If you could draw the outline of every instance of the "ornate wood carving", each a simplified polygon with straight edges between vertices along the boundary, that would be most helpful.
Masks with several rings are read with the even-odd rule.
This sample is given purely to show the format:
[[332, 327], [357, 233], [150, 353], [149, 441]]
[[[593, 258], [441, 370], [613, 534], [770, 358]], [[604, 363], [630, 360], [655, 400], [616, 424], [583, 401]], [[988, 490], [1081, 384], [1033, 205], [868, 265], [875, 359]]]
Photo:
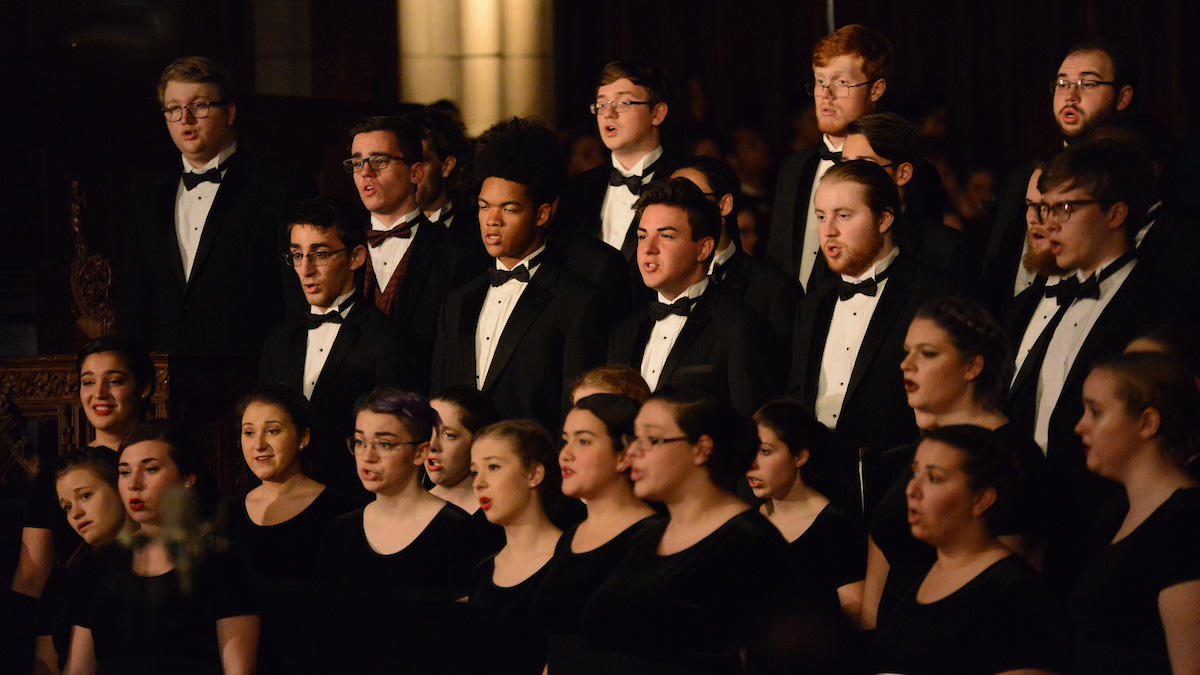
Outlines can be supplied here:
[[86, 206], [86, 200], [78, 181], [72, 181], [71, 227], [74, 243], [74, 251], [71, 266], [70, 285], [79, 316], [78, 323], [81, 330], [91, 338], [112, 333], [115, 313], [111, 297], [112, 266], [109, 260], [98, 254], [90, 254], [82, 223], [82, 213]]

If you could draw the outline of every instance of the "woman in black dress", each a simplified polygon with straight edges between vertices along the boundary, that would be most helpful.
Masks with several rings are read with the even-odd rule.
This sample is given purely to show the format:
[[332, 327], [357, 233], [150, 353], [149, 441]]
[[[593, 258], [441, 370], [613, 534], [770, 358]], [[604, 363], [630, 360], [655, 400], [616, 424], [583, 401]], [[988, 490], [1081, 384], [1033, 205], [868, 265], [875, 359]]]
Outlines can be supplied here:
[[439, 424], [435, 427], [424, 469], [432, 485], [430, 493], [461, 508], [469, 514], [477, 514], [480, 505], [473, 492], [470, 467], [470, 449], [475, 433], [482, 428], [499, 420], [499, 415], [489, 397], [473, 387], [453, 386], [441, 392], [429, 402], [438, 414]]
[[865, 533], [860, 519], [835, 507], [813, 484], [820, 481], [821, 469], [827, 465], [832, 448], [830, 432], [798, 401], [783, 399], [766, 404], [753, 415], [759, 442], [754, 461], [746, 477], [755, 496], [767, 500], [759, 510], [777, 527], [788, 542], [798, 568], [822, 575], [837, 593], [843, 612], [855, 622], [859, 616], [866, 562]]
[[[749, 660], [752, 673], [763, 652], [756, 643], [778, 627], [780, 618], [807, 605], [800, 583], [811, 581], [794, 572], [786, 544], [776, 527], [733, 493], [753, 460], [749, 425], [730, 408], [700, 389], [665, 387], [648, 397], [635, 420], [635, 437], [627, 452], [636, 496], [664, 504], [670, 517], [649, 522], [634, 538], [625, 557], [585, 606], [582, 622], [588, 673], [744, 673], [743, 656]], [[828, 605], [837, 606], [829, 590]]]
[[1017, 464], [1012, 454], [989, 429], [959, 424], [932, 430], [918, 446], [907, 491], [907, 518], [914, 536], [936, 549], [936, 560], [900, 592], [895, 607], [881, 617], [869, 654], [871, 672], [905, 673], [911, 675], [1043, 675], [1062, 671], [1065, 657], [1058, 613], [1037, 573], [994, 535], [996, 523], [1006, 517], [1018, 478]]
[[551, 438], [544, 428], [530, 420], [508, 420], [491, 425], [478, 432], [471, 448], [471, 466], [475, 493], [489, 521], [505, 528], [506, 543], [499, 552], [480, 563], [475, 572], [470, 604], [478, 613], [484, 632], [478, 651], [487, 657], [487, 670], [505, 675], [541, 673], [546, 662], [547, 640], [535, 627], [531, 611], [533, 595], [546, 571], [562, 532], [550, 519], [546, 509], [561, 499], [561, 477]]
[[549, 636], [547, 666], [550, 673], [578, 673], [583, 671], [582, 637], [579, 626], [583, 606], [624, 555], [632, 538], [646, 519], [655, 515], [654, 510], [634, 495], [632, 482], [627, 477], [628, 464], [622, 439], [633, 435], [633, 422], [640, 407], [638, 402], [625, 396], [599, 393], [580, 399], [566, 417], [563, 430], [564, 446], [559, 454], [563, 495], [584, 501], [587, 508], [587, 519], [563, 533], [550, 565], [533, 601], [533, 615], [544, 633]]
[[[1006, 524], [1001, 534], [1004, 542], [1036, 565], [1041, 551], [1039, 520], [1044, 506], [1044, 455], [1030, 437], [1014, 429], [1001, 410], [1013, 370], [1006, 337], [985, 308], [975, 301], [958, 298], [934, 300], [919, 309], [911, 324], [905, 342], [906, 355], [900, 366], [904, 374], [908, 402], [923, 433], [948, 425], [968, 424], [992, 430], [1020, 461], [1024, 480], [1016, 509], [1019, 515]], [[873, 489], [868, 484], [868, 491], [883, 495], [871, 515], [861, 625], [871, 629], [890, 601], [896, 588], [905, 586], [934, 562], [934, 549], [914, 538], [906, 521], [905, 490], [910, 474], [908, 470], [917, 446], [916, 442], [885, 452]]]
[[314, 415], [311, 405], [299, 390], [285, 385], [268, 385], [244, 397], [238, 404], [241, 448], [245, 462], [260, 484], [246, 493], [225, 498], [219, 505], [215, 531], [240, 547], [251, 563], [262, 609], [262, 630], [258, 655], [259, 673], [292, 672], [304, 665], [302, 646], [309, 643], [306, 637], [308, 592], [320, 539], [334, 518], [355, 508], [353, 502], [305, 475], [301, 462], [312, 433]]
[[[426, 665], [409, 659], [405, 651], [427, 647], [429, 636], [423, 632], [442, 622], [433, 616], [469, 593], [471, 571], [481, 558], [478, 528], [465, 511], [435, 496], [421, 485], [421, 471], [438, 415], [423, 396], [395, 389], [379, 389], [364, 397], [355, 407], [354, 437], [347, 441], [361, 482], [376, 498], [366, 507], [336, 518], [326, 532], [317, 561], [316, 582], [330, 605], [318, 622], [323, 625], [322, 667], [350, 672], [411, 669], [420, 673]], [[416, 652], [414, 659], [428, 655]]]
[[1077, 426], [1089, 471], [1122, 484], [1130, 506], [1107, 548], [1094, 560], [1078, 583], [1072, 604], [1076, 636], [1072, 673], [1200, 673], [1200, 517], [1200, 491], [1194, 478], [1181, 465], [1195, 451], [1200, 428], [1200, 394], [1183, 364], [1163, 354], [1137, 353], [1114, 357], [1095, 366], [1083, 387], [1084, 413]]
[[118, 486], [127, 511], [138, 526], [132, 548], [115, 543], [102, 549], [81, 576], [81, 589], [67, 672], [199, 672], [254, 673], [259, 622], [248, 565], [222, 540], [196, 535], [193, 518], [188, 516], [191, 494], [201, 471], [201, 457], [189, 447], [182, 430], [166, 421], [152, 421], [135, 428], [121, 445], [118, 462]]

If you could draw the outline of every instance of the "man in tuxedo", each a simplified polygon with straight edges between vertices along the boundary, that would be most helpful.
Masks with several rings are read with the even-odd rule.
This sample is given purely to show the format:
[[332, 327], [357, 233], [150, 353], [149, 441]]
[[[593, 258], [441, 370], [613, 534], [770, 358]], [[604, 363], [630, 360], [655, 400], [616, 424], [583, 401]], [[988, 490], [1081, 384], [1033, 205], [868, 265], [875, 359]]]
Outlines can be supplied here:
[[818, 41], [813, 50], [812, 64], [814, 81], [808, 87], [808, 93], [814, 97], [821, 140], [816, 146], [790, 156], [781, 164], [767, 245], [767, 260], [789, 276], [795, 276], [806, 290], [827, 274], [822, 266], [813, 197], [822, 175], [839, 161], [848, 125], [862, 116], [873, 113], [887, 87], [893, 64], [893, 49], [887, 38], [875, 30], [859, 25], [847, 25]]
[[[363, 296], [405, 327], [418, 360], [427, 363], [432, 354], [440, 305], [446, 295], [468, 275], [465, 250], [442, 226], [435, 226], [427, 220], [417, 203], [417, 187], [426, 175], [421, 134], [417, 127], [400, 117], [370, 117], [350, 129], [351, 157], [343, 163], [352, 176], [363, 204], [370, 213]], [[422, 378], [414, 384], [415, 391], [427, 391], [427, 382]]]
[[1124, 508], [1119, 490], [1088, 472], [1075, 426], [1083, 413], [1081, 394], [1084, 381], [1097, 358], [1123, 349], [1141, 330], [1179, 313], [1180, 305], [1171, 297], [1170, 288], [1134, 256], [1133, 237], [1145, 216], [1151, 176], [1147, 163], [1138, 154], [1111, 141], [1100, 141], [1069, 147], [1049, 162], [1039, 180], [1045, 235], [1057, 267], [1074, 272], [1060, 283], [1044, 290], [1034, 285], [1017, 297], [1005, 325], [1016, 356], [1017, 371], [1005, 410], [1014, 427], [1029, 432], [1047, 454], [1047, 466], [1066, 502], [1063, 520], [1055, 522], [1060, 536], [1052, 536], [1053, 549], [1047, 552], [1047, 573], [1068, 574], [1089, 551], [1103, 544], [1107, 527], [1116, 525]]
[[573, 177], [563, 192], [559, 208], [560, 227], [568, 226], [600, 240], [621, 252], [627, 260], [632, 260], [637, 244], [632, 224], [635, 203], [643, 185], [654, 179], [669, 176], [673, 161], [664, 151], [661, 140], [672, 98], [671, 86], [664, 70], [656, 64], [642, 59], [628, 58], [609, 63], [602, 70], [597, 82], [596, 102], [591, 105], [591, 112], [595, 115], [602, 141], [611, 152], [611, 165], [601, 166]]
[[123, 263], [116, 280], [117, 329], [136, 346], [156, 351], [255, 355], [261, 350], [264, 333], [285, 315], [285, 284], [296, 285], [277, 255], [283, 247], [283, 222], [287, 213], [309, 192], [297, 175], [257, 160], [236, 142], [237, 97], [231, 75], [223, 66], [204, 56], [188, 56], [175, 61], [164, 70], [158, 85], [158, 97], [170, 137], [181, 153], [182, 169], [173, 171], [136, 196], [124, 246]]
[[313, 402], [318, 424], [308, 450], [310, 476], [348, 495], [365, 496], [344, 441], [353, 434], [352, 406], [359, 397], [379, 386], [413, 387], [418, 367], [408, 346], [408, 338], [399, 325], [360, 295], [356, 281], [367, 259], [365, 226], [346, 206], [328, 198], [317, 198], [304, 202], [289, 219], [289, 251], [283, 255], [296, 274], [311, 311], [296, 319], [276, 326], [267, 336], [260, 363], [259, 384], [278, 383], [296, 387]]
[[748, 415], [780, 392], [780, 384], [773, 332], [767, 320], [735, 298], [733, 294], [719, 291], [708, 275], [711, 259], [722, 230], [721, 212], [692, 181], [682, 177], [647, 185], [638, 201], [634, 222], [638, 238], [637, 263], [646, 286], [656, 292], [657, 300], [622, 321], [614, 328], [609, 347], [608, 363], [628, 365], [638, 370], [653, 391], [667, 384], [697, 384], [725, 397], [740, 413]]
[[858, 119], [848, 125], [842, 151], [842, 160], [864, 159], [882, 166], [896, 184], [902, 205], [892, 228], [897, 245], [904, 251], [925, 262], [962, 279], [973, 281], [979, 265], [973, 257], [969, 241], [963, 232], [946, 226], [940, 219], [934, 220], [922, 215], [930, 210], [920, 208], [921, 194], [910, 194], [907, 186], [912, 185], [917, 171], [932, 168], [920, 158], [918, 133], [907, 120], [893, 113], [875, 113]]
[[476, 171], [481, 184], [478, 200], [478, 220], [482, 242], [494, 262], [490, 269], [449, 294], [440, 315], [431, 375], [434, 393], [454, 384], [472, 386], [488, 395], [504, 418], [532, 418], [551, 429], [559, 428], [566, 399], [566, 384], [603, 361], [605, 339], [611, 323], [600, 288], [569, 270], [562, 252], [546, 245], [544, 229], [552, 217], [554, 202], [566, 177], [566, 165], [553, 132], [533, 120], [514, 118], [494, 125], [477, 140]]
[[747, 255], [738, 245], [736, 218], [733, 213], [734, 195], [738, 194], [739, 181], [732, 168], [722, 160], [706, 156], [695, 156], [685, 162], [672, 174], [672, 178], [684, 178], [695, 184], [709, 199], [717, 204], [722, 217], [722, 226], [714, 255], [709, 267], [709, 276], [720, 291], [727, 292], [759, 313], [770, 322], [776, 339], [776, 355], [784, 361], [778, 365], [781, 372], [787, 369], [786, 359], [791, 357], [791, 338], [796, 310], [803, 296], [803, 292], [797, 280], [781, 273], [768, 265]]
[[[1095, 130], [1131, 105], [1137, 78], [1136, 65], [1125, 50], [1107, 42], [1094, 41], [1074, 45], [1061, 63], [1053, 82], [1052, 112], [1066, 146], [1086, 142]], [[985, 300], [998, 316], [1004, 315], [1020, 288], [1016, 282], [1024, 253], [1025, 229], [1023, 197], [1035, 163], [1029, 162], [1012, 171], [1002, 184], [997, 203], [997, 210], [983, 262]]]
[[960, 286], [948, 275], [898, 250], [891, 229], [900, 207], [899, 194], [891, 177], [879, 165], [863, 160], [841, 162], [823, 175], [816, 192], [815, 205], [821, 249], [832, 275], [813, 287], [802, 302], [797, 318], [788, 395], [805, 403], [827, 427], [834, 431], [840, 448], [833, 466], [830, 498], [843, 508], [863, 509], [863, 485], [887, 485], [893, 477], [874, 474], [880, 453], [915, 439], [919, 432], [907, 400], [900, 366], [909, 325], [917, 310], [929, 300], [954, 295]]
[[475, 246], [479, 247], [474, 218], [468, 217], [456, 220], [456, 215], [466, 208], [466, 216], [472, 215], [471, 205], [462, 203], [470, 190], [464, 188], [464, 172], [467, 168], [469, 147], [464, 131], [458, 123], [447, 114], [427, 106], [414, 116], [414, 122], [422, 134], [422, 151], [424, 174], [416, 189], [417, 204], [427, 219], [432, 223], [441, 225]]

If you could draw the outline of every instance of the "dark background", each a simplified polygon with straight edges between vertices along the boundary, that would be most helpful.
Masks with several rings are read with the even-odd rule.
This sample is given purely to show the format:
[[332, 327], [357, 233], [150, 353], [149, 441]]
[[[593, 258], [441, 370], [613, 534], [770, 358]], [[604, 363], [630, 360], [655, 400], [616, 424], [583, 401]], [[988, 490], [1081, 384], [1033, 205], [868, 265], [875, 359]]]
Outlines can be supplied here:
[[[309, 0], [315, 98], [254, 97], [254, 22], [249, 1], [8, 0], [0, 5], [0, 113], [3, 154], [0, 237], [0, 356], [74, 351], [80, 343], [68, 284], [71, 247], [69, 224], [70, 182], [79, 180], [88, 199], [83, 222], [92, 250], [118, 260], [120, 238], [133, 192], [180, 161], [164, 129], [154, 90], [160, 71], [173, 59], [189, 53], [206, 53], [228, 66], [240, 83], [239, 139], [259, 155], [310, 171], [326, 193], [354, 199], [352, 184], [337, 165], [345, 151], [344, 132], [357, 118], [398, 108], [396, 2]], [[1001, 176], [1020, 161], [1053, 148], [1058, 141], [1050, 112], [1050, 81], [1069, 45], [1084, 38], [1104, 37], [1130, 48], [1142, 70], [1133, 108], [1162, 116], [1195, 156], [1198, 58], [1191, 47], [1200, 31], [1200, 3], [1190, 0], [1133, 3], [1115, 0], [994, 2], [838, 0], [836, 24], [862, 23], [883, 31], [892, 41], [899, 61], [882, 106], [914, 118], [943, 107], [948, 146], [957, 168], [987, 167]], [[673, 73], [684, 91], [689, 80], [705, 94], [701, 123], [692, 123], [686, 103], [671, 110], [677, 136], [691, 125], [720, 130], [741, 123], [759, 127], [781, 157], [786, 151], [790, 118], [804, 105], [803, 84], [810, 79], [811, 45], [826, 32], [825, 2], [618, 0], [583, 2], [561, 0], [555, 3], [556, 126], [595, 129], [586, 111], [599, 67], [613, 58], [634, 54], [659, 61]]]

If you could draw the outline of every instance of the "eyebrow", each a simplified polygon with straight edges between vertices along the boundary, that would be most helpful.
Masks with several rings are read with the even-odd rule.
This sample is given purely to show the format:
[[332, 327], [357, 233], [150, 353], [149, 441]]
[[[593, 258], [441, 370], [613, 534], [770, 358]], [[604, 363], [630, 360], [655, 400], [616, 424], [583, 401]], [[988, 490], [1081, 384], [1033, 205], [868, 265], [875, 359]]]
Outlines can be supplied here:
[[[503, 206], [513, 205], [516, 206], [522, 206], [521, 202], [516, 200], [507, 200], [494, 205]], [[489, 206], [494, 204], [479, 196], [478, 201]]]
[[[624, 91], [615, 92], [612, 96], [616, 97], [625, 96], [633, 96], [635, 92], [622, 90]], [[598, 99], [604, 95], [596, 94]]]
[[[1102, 79], [1102, 77], [1099, 73], [1092, 71], [1082, 71], [1079, 75], [1080, 79], [1085, 76], [1090, 76], [1094, 77], [1098, 79]], [[1064, 79], [1068, 77], [1064, 72], [1059, 72], [1058, 77]]]
[[[108, 369], [110, 370], [101, 371], [100, 375], [118, 374], [123, 375], [129, 375], [128, 371], [117, 369]], [[88, 376], [94, 376], [97, 374], [93, 371], [90, 370], [81, 372], [79, 377]]]
[[[310, 245], [310, 248], [314, 249], [327, 248], [332, 248], [329, 244], [322, 242], [318, 242]], [[303, 246], [294, 242], [290, 243], [290, 248], [293, 249], [302, 250]]]
[[[377, 437], [382, 436], [386, 436], [394, 438], [399, 438], [398, 434], [386, 431], [381, 431], [374, 434]], [[363, 431], [355, 428], [355, 433], [365, 435]]]
[[[147, 464], [151, 462], [156, 462], [160, 461], [160, 458], [154, 457], [148, 457], [150, 458], [145, 458], [139, 461], [138, 464], [143, 465]], [[118, 467], [128, 467], [132, 464], [129, 462], [123, 461], [118, 464]]]

